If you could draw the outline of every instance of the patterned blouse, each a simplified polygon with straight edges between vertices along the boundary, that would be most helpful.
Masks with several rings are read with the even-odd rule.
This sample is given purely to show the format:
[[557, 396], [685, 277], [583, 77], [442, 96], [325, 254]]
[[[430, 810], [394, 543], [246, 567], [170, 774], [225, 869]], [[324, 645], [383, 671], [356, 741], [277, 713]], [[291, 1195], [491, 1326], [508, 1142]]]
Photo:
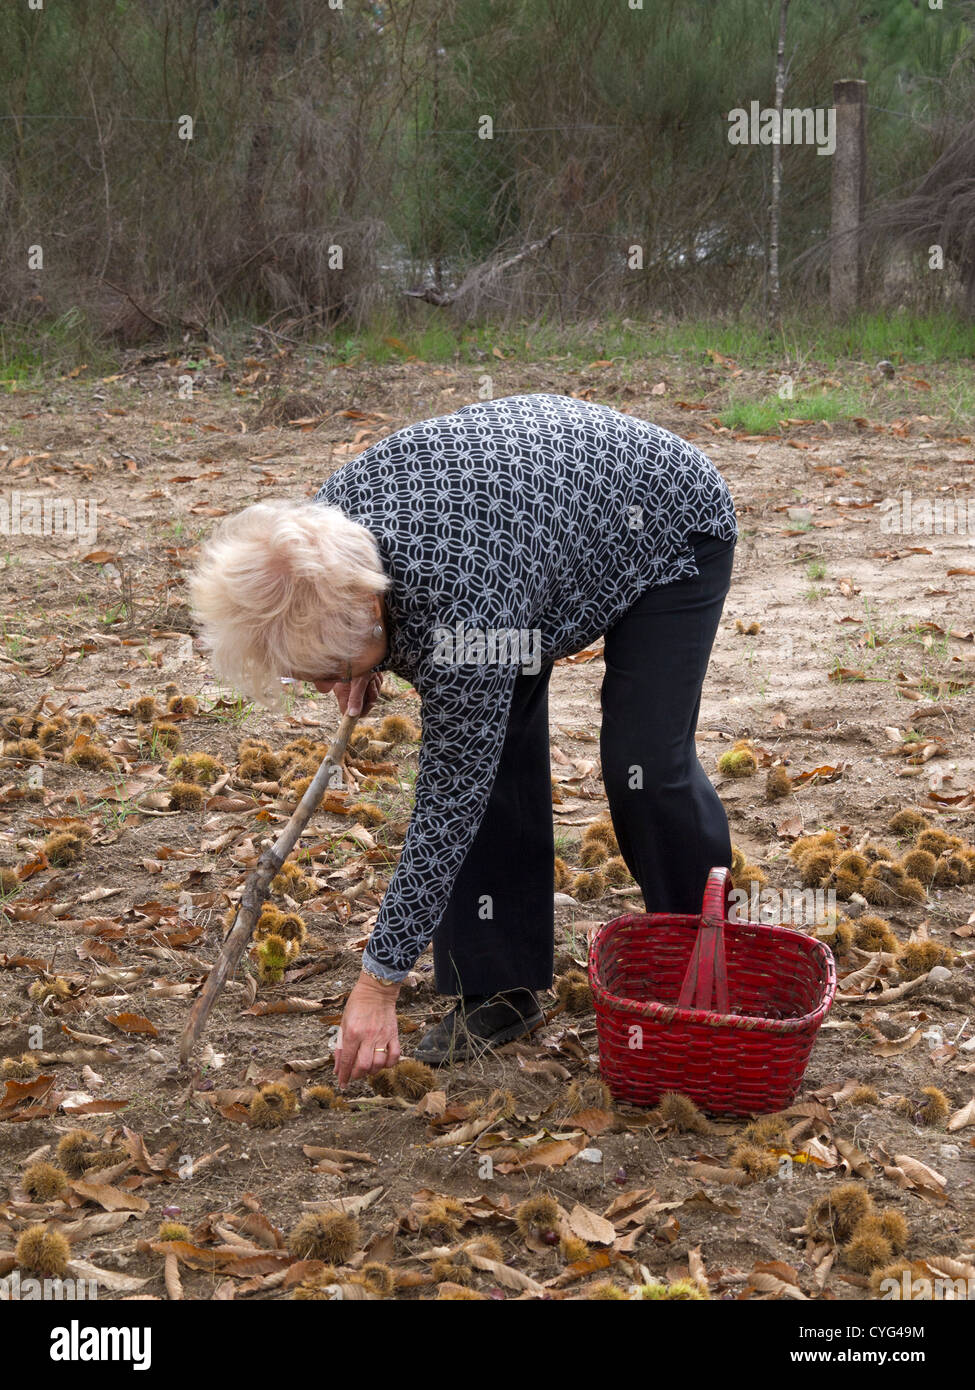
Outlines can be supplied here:
[[553, 394], [533, 394], [479, 402], [396, 431], [341, 467], [322, 487], [314, 500], [337, 508], [372, 533], [391, 584], [386, 594], [391, 646], [384, 666], [412, 683], [422, 698], [422, 740], [413, 811], [399, 863], [386, 892], [363, 959], [383, 979], [403, 979], [433, 936], [489, 801], [507, 725], [511, 695], [517, 675], [578, 651], [606, 632], [646, 589], [698, 574], [687, 534], [698, 531], [734, 541], [737, 531], [733, 501], [719, 471], [701, 451], [669, 431], [605, 406]]

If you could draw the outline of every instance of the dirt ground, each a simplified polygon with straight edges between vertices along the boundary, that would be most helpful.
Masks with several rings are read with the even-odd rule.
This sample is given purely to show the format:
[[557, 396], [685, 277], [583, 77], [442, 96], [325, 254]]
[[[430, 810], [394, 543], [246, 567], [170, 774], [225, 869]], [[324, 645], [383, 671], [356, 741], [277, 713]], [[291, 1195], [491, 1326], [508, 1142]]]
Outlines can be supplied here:
[[[912, 985], [897, 953], [838, 948], [839, 997], [817, 1038], [801, 1092], [779, 1127], [753, 1133], [759, 1156], [737, 1153], [745, 1119], [681, 1130], [680, 1113], [607, 1106], [598, 1086], [595, 1014], [583, 998], [570, 1013], [549, 995], [549, 1021], [529, 1042], [442, 1072], [420, 1102], [353, 1084], [339, 1109], [308, 1094], [331, 1079], [330, 1044], [408, 819], [417, 743], [382, 740], [351, 764], [355, 786], [313, 817], [298, 858], [311, 884], [298, 904], [309, 934], [280, 984], [258, 984], [252, 959], [219, 999], [194, 1067], [179, 1070], [177, 1040], [253, 858], [293, 806], [279, 781], [237, 775], [241, 739], [326, 741], [338, 723], [333, 699], [297, 694], [281, 716], [250, 708], [214, 684], [192, 636], [183, 590], [194, 547], [219, 517], [263, 496], [311, 496], [327, 474], [387, 432], [477, 398], [478, 366], [305, 367], [285, 353], [232, 364], [205, 355], [124, 363], [105, 380], [87, 373], [0, 397], [2, 493], [97, 501], [96, 539], [8, 534], [3, 540], [4, 642], [0, 652], [0, 864], [11, 870], [0, 912], [0, 1055], [35, 1059], [0, 1079], [0, 1277], [25, 1264], [13, 1251], [26, 1228], [43, 1221], [71, 1241], [69, 1276], [97, 1278], [101, 1298], [279, 1298], [302, 1294], [399, 1297], [588, 1298], [607, 1279], [619, 1288], [691, 1278], [714, 1299], [871, 1299], [871, 1256], [849, 1252], [838, 1223], [804, 1231], [808, 1207], [850, 1180], [906, 1220], [912, 1274], [975, 1279], [975, 1004], [973, 883], [930, 885], [920, 901], [879, 908], [900, 944], [928, 940], [950, 949], [946, 967]], [[739, 508], [742, 543], [702, 702], [697, 748], [726, 805], [735, 843], [779, 891], [802, 886], [789, 849], [799, 835], [833, 829], [840, 849], [878, 840], [902, 856], [911, 841], [886, 829], [893, 812], [913, 805], [947, 835], [975, 841], [975, 534], [901, 534], [884, 527], [885, 498], [974, 500], [975, 444], [924, 416], [832, 426], [785, 422], [778, 437], [741, 437], [721, 428], [708, 401], [712, 370], [681, 375], [669, 364], [568, 372], [548, 361], [526, 369], [492, 363], [494, 395], [537, 390], [579, 393], [654, 420], [698, 441], [726, 476]], [[557, 902], [559, 969], [585, 968], [588, 929], [642, 905], [632, 881], [580, 902], [572, 894], [587, 826], [607, 811], [598, 766], [599, 651], [557, 665], [550, 690], [556, 844], [572, 876]], [[80, 1125], [103, 1153], [56, 1196], [24, 1189], [24, 1170]], [[298, 1218], [330, 1204], [359, 1220], [350, 1248], [300, 1260], [287, 1246]], [[225, 766], [194, 810], [169, 809], [171, 753], [209, 752]], [[403, 1050], [450, 1005], [433, 991], [428, 953], [401, 996]], [[168, 683], [199, 705], [167, 718], [175, 733], [140, 732], [128, 707], [142, 695], [165, 707]], [[298, 1104], [276, 1128], [254, 1126], [249, 1103], [265, 1083], [284, 1083]], [[389, 676], [372, 725], [395, 713], [423, 721], [417, 694]], [[81, 821], [90, 833], [76, 862], [59, 865], [47, 838]], [[719, 774], [716, 758], [747, 738], [759, 770], [740, 778]], [[518, 1224], [518, 1203], [546, 1192], [560, 1211]], [[780, 760], [794, 781], [784, 798], [766, 799], [767, 766]], [[93, 742], [100, 769], [64, 760], [79, 735]], [[366, 1282], [356, 1272], [369, 1261], [391, 1266], [396, 1285]], [[898, 1256], [901, 1236], [881, 1248], [884, 1264]], [[167, 1217], [189, 1229], [160, 1240]], [[488, 1235], [501, 1247], [460, 1248]]]

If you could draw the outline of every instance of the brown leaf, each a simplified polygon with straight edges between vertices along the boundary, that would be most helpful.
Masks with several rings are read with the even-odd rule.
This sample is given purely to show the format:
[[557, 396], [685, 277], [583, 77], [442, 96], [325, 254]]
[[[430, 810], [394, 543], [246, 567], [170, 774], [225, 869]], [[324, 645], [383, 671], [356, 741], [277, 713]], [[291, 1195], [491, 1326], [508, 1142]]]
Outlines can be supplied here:
[[947, 1181], [944, 1177], [909, 1155], [896, 1155], [892, 1165], [884, 1165], [884, 1173], [901, 1187], [914, 1191], [928, 1200], [941, 1201], [948, 1200], [945, 1191]]
[[613, 1223], [577, 1202], [567, 1218], [569, 1227], [576, 1236], [590, 1244], [611, 1245], [616, 1238], [616, 1230]]
[[414, 1113], [419, 1116], [423, 1116], [433, 1119], [440, 1118], [445, 1113], [446, 1105], [446, 1091], [435, 1090], [426, 1093], [414, 1106]]
[[345, 1162], [357, 1162], [375, 1166], [378, 1162], [368, 1154], [363, 1152], [311, 1145], [303, 1145], [302, 1150], [306, 1157], [314, 1160], [327, 1159], [338, 1163]]
[[496, 1111], [486, 1116], [482, 1116], [466, 1122], [444, 1134], [438, 1136], [430, 1141], [429, 1147], [437, 1148], [450, 1147], [460, 1144], [470, 1143], [477, 1138], [496, 1121], [498, 1112]]
[[946, 1129], [950, 1132], [955, 1132], [967, 1126], [975, 1124], [975, 1096], [966, 1105], [952, 1114], [947, 1123]]
[[331, 1200], [308, 1202], [302, 1202], [302, 1209], [320, 1211], [339, 1211], [349, 1215], [357, 1216], [373, 1204], [383, 1193], [383, 1187], [376, 1187], [362, 1194], [353, 1197], [337, 1198]]
[[667, 1245], [672, 1244], [677, 1241], [681, 1228], [680, 1223], [676, 1217], [672, 1215], [654, 1230], [654, 1239], [659, 1243]]
[[571, 1114], [571, 1124], [575, 1127], [582, 1128], [591, 1137], [597, 1137], [612, 1127], [616, 1118], [613, 1112], [605, 1109], [589, 1109]]
[[316, 1012], [321, 1010], [323, 1006], [320, 1002], [297, 997], [288, 998], [272, 1001], [261, 1001], [240, 1012], [248, 1015], [259, 1016]]
[[40, 1098], [46, 1095], [56, 1081], [53, 1075], [40, 1075], [28, 1082], [21, 1082], [9, 1080], [5, 1083], [5, 1091], [3, 1097], [0, 1101], [0, 1111], [10, 1109], [27, 1100]]
[[799, 1301], [807, 1301], [807, 1297], [798, 1287], [798, 1276], [795, 1270], [782, 1262], [756, 1262], [750, 1277], [747, 1287], [758, 1292], [766, 1293]]
[[60, 1225], [60, 1231], [71, 1243], [87, 1237], [111, 1233], [118, 1229], [131, 1219], [135, 1218], [138, 1213], [131, 1211], [103, 1212], [96, 1213]]
[[189, 1268], [244, 1276], [271, 1273], [290, 1263], [292, 1257], [288, 1251], [266, 1251], [256, 1254], [246, 1253], [240, 1248], [229, 1246], [221, 1246], [204, 1249], [188, 1241], [148, 1241], [150, 1250], [163, 1255], [173, 1255]]
[[106, 1016], [108, 1022], [119, 1028], [123, 1032], [135, 1034], [144, 1034], [154, 1037], [158, 1037], [158, 1031], [149, 1019], [143, 1016], [127, 1012], [114, 1015]]
[[74, 1279], [94, 1280], [100, 1291], [106, 1290], [110, 1292], [125, 1293], [135, 1293], [145, 1285], [149, 1280], [98, 1267], [84, 1260], [72, 1259], [67, 1266], [67, 1271]]
[[867, 1155], [860, 1150], [850, 1141], [843, 1138], [836, 1138], [833, 1143], [842, 1161], [841, 1166], [857, 1176], [866, 1178], [873, 1175], [873, 1167]]
[[897, 1055], [913, 1048], [920, 1042], [925, 1030], [924, 1025], [920, 1025], [907, 1036], [897, 1040], [886, 1040], [873, 1046], [871, 1050], [872, 1054], [877, 1056], [886, 1057]]
[[706, 1290], [708, 1286], [708, 1282], [700, 1245], [688, 1250], [688, 1264], [691, 1277], [701, 1287]]
[[128, 1107], [132, 1102], [127, 1099], [108, 1099], [94, 1100], [78, 1103], [72, 1103], [67, 1097], [61, 1106], [63, 1113], [72, 1115], [83, 1114], [100, 1114], [111, 1113]]
[[587, 1136], [582, 1135], [577, 1139], [563, 1139], [542, 1143], [527, 1151], [519, 1160], [494, 1164], [496, 1169], [504, 1174], [512, 1172], [532, 1173], [562, 1166], [567, 1162], [586, 1145]]
[[734, 1216], [741, 1215], [741, 1207], [725, 1201], [715, 1200], [703, 1190], [699, 1190], [684, 1200], [680, 1205], [693, 1207], [702, 1206], [711, 1210]]
[[469, 1252], [467, 1257], [474, 1267], [490, 1273], [499, 1284], [505, 1287], [542, 1295], [546, 1292], [545, 1288], [527, 1275], [513, 1267], [499, 1261], [495, 1261]]
[[182, 1300], [183, 1296], [182, 1284], [179, 1273], [177, 1256], [171, 1252], [165, 1255], [164, 1278], [166, 1289], [170, 1299], [176, 1301]]
[[824, 1087], [812, 1093], [818, 1099], [824, 1102], [832, 1100], [834, 1104], [841, 1104], [851, 1096], [858, 1088], [861, 1083], [853, 1079], [849, 1079], [842, 1083]]
[[226, 1224], [257, 1245], [271, 1249], [286, 1249], [286, 1242], [282, 1232], [260, 1212], [250, 1211], [241, 1216], [229, 1216], [225, 1218]]
[[603, 1212], [604, 1217], [613, 1221], [617, 1227], [625, 1226], [634, 1222], [643, 1222], [638, 1212], [656, 1199], [657, 1194], [654, 1188], [642, 1188], [623, 1193], [616, 1197]]
[[144, 1199], [132, 1193], [124, 1191], [107, 1183], [100, 1183], [81, 1179], [70, 1183], [73, 1190], [86, 1200], [95, 1202], [107, 1211], [128, 1211], [143, 1213], [149, 1209], [149, 1203]]
[[735, 1168], [724, 1168], [715, 1164], [696, 1161], [687, 1161], [686, 1165], [689, 1175], [703, 1180], [736, 1186], [747, 1184], [749, 1180], [748, 1176], [743, 1170]]
[[598, 1250], [570, 1264], [555, 1278], [547, 1282], [550, 1288], [560, 1288], [583, 1277], [605, 1270], [617, 1261], [619, 1255], [613, 1250]]

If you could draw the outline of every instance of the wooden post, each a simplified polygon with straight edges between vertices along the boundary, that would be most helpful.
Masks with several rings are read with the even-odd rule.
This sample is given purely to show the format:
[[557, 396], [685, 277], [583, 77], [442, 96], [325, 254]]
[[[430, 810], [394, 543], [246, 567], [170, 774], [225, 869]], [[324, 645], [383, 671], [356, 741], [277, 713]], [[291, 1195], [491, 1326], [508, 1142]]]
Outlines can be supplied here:
[[861, 286], [861, 254], [860, 235], [865, 197], [866, 163], [866, 82], [861, 80], [840, 80], [833, 83], [836, 146], [833, 156], [831, 209], [830, 308], [835, 317], [843, 317], [853, 312], [858, 305]]

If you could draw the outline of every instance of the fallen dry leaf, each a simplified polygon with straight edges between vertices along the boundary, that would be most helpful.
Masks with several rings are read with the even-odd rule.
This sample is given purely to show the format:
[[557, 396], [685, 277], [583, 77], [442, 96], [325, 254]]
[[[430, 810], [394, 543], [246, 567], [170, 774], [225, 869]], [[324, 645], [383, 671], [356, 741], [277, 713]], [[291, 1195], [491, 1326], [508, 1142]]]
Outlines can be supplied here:
[[157, 1030], [150, 1020], [143, 1016], [131, 1013], [122, 1013], [107, 1016], [107, 1021], [117, 1027], [123, 1032], [135, 1034], [144, 1034], [154, 1037], [158, 1036]]
[[525, 1151], [524, 1155], [510, 1161], [495, 1162], [495, 1170], [505, 1174], [513, 1172], [532, 1173], [562, 1166], [586, 1146], [588, 1136], [582, 1134], [576, 1139], [561, 1139], [539, 1144]]
[[575, 1204], [567, 1219], [569, 1227], [576, 1236], [590, 1244], [611, 1245], [616, 1238], [617, 1233], [613, 1223], [580, 1204]]
[[183, 1290], [179, 1272], [177, 1257], [172, 1253], [166, 1253], [164, 1268], [164, 1281], [170, 1300], [179, 1301], [183, 1299]]
[[91, 1182], [80, 1179], [71, 1183], [72, 1189], [87, 1201], [95, 1202], [109, 1212], [126, 1211], [143, 1213], [149, 1209], [149, 1204], [145, 1199], [106, 1183]]
[[965, 1106], [953, 1113], [948, 1120], [946, 1128], [950, 1132], [955, 1132], [967, 1126], [975, 1124], [975, 1096]]
[[148, 1282], [148, 1278], [141, 1278], [97, 1267], [87, 1261], [73, 1259], [68, 1263], [67, 1270], [68, 1274], [76, 1279], [93, 1280], [98, 1286], [100, 1291], [104, 1290], [120, 1293], [135, 1293]]

